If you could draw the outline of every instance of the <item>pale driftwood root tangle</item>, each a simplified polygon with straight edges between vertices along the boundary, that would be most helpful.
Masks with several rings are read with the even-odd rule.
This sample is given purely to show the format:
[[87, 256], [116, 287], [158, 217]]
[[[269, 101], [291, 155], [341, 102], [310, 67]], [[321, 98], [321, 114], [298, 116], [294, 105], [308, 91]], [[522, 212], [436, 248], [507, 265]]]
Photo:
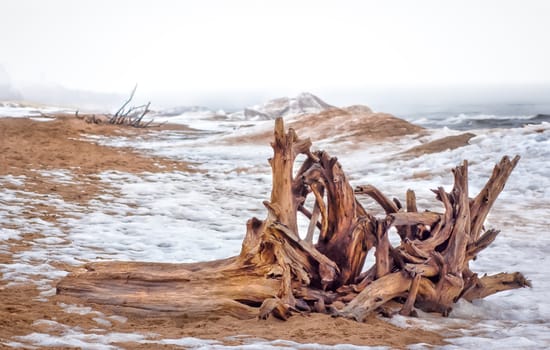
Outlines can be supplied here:
[[[273, 148], [274, 154], [270, 161], [273, 182], [270, 200], [265, 202], [267, 216], [265, 220], [253, 218], [248, 221], [241, 252], [238, 256], [222, 260], [191, 264], [162, 264], [131, 262], [114, 262], [92, 263], [64, 278], [57, 286], [58, 293], [77, 297], [89, 302], [105, 304], [124, 311], [138, 312], [150, 315], [159, 313], [201, 318], [213, 313], [230, 315], [241, 318], [274, 316], [285, 320], [294, 312], [322, 312], [363, 321], [369, 314], [391, 305], [402, 305], [394, 311], [406, 315], [415, 314], [414, 307], [447, 315], [458, 298], [473, 300], [504, 290], [531, 286], [521, 273], [505, 273], [479, 278], [469, 267], [469, 262], [495, 239], [500, 231], [483, 229], [484, 220], [519, 159], [505, 157], [496, 165], [492, 175], [482, 191], [472, 199], [468, 192], [468, 165], [467, 161], [454, 169], [454, 185], [450, 193], [441, 188], [433, 191], [442, 206], [442, 213], [418, 211], [414, 191], [407, 191], [405, 209], [397, 199], [392, 201], [373, 186], [359, 186], [354, 191], [337, 159], [322, 151], [311, 152], [311, 140], [301, 140], [293, 129], [286, 131], [281, 118], [275, 121]], [[368, 213], [358, 199], [363, 195], [369, 196], [381, 205], [387, 216], [378, 218]], [[307, 233], [302, 237], [298, 231], [297, 216], [300, 211], [311, 221]], [[401, 240], [398, 246], [392, 246], [387, 236], [392, 226], [396, 227]], [[375, 249], [375, 264], [364, 270], [365, 258], [370, 249]], [[306, 158], [294, 176], [296, 157], [302, 153]], [[306, 199], [310, 194], [314, 199], [313, 209], [305, 208]]]

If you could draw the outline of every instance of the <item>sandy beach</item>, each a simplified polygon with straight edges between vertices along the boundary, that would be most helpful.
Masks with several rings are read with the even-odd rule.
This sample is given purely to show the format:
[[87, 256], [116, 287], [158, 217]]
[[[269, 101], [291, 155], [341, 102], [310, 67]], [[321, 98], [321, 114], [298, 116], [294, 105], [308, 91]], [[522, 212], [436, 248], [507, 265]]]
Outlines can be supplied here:
[[[154, 342], [160, 339], [191, 337], [215, 340], [227, 345], [245, 344], [252, 338], [271, 340], [282, 339], [300, 343], [347, 344], [404, 348], [409, 344], [425, 343], [434, 345], [443, 344], [442, 335], [417, 328], [399, 328], [378, 317], [371, 317], [364, 323], [317, 314], [295, 315], [285, 322], [272, 318], [265, 321], [255, 320], [241, 320], [213, 315], [207, 319], [200, 320], [169, 317], [146, 318], [129, 314], [118, 314], [111, 309], [98, 305], [82, 305], [81, 301], [54, 295], [50, 292], [58, 279], [49, 276], [49, 288], [37, 288], [41, 285], [30, 282], [16, 283], [5, 277], [0, 281], [0, 341], [5, 344], [17, 344], [20, 336], [38, 333], [58, 335], [76, 327], [83, 334], [127, 333], [150, 334], [146, 339]], [[0, 119], [0, 176], [26, 179], [23, 183], [3, 184], [3, 189], [16, 191], [22, 196], [32, 194], [41, 198], [57, 197], [85, 212], [91, 201], [106, 201], [102, 196], [107, 193], [113, 197], [124, 196], [117, 188], [99, 180], [99, 173], [107, 171], [115, 171], [133, 174], [157, 174], [175, 172], [193, 173], [198, 171], [191, 163], [153, 155], [130, 148], [117, 148], [100, 145], [83, 138], [83, 134], [113, 137], [123, 136], [127, 138], [154, 137], [158, 129], [136, 129], [103, 125], [94, 125], [69, 117], [63, 117], [50, 121], [36, 121], [26, 118]], [[46, 233], [26, 232], [24, 222], [38, 219], [54, 227], [75, 213], [44, 204], [40, 201], [30, 201], [31, 205], [22, 209], [21, 226], [0, 222], [1, 228], [18, 231], [18, 237], [1, 241], [0, 264], [15, 264], [38, 244], [48, 238]], [[129, 340], [122, 338], [110, 344], [130, 349], [151, 348], [151, 344]], [[78, 266], [61, 261], [46, 261], [61, 271], [69, 272]], [[71, 173], [71, 180], [60, 183], [59, 178], [46, 175], [51, 171]], [[59, 245], [73, 245], [68, 237], [61, 236]], [[164, 129], [185, 133], [185, 128], [165, 126]], [[163, 348], [177, 348], [176, 345], [162, 344]], [[44, 264], [39, 259], [30, 264]], [[185, 227], [177, 228], [185, 235]], [[152, 347], [160, 348], [161, 341]], [[64, 348], [55, 345], [50, 348]]]

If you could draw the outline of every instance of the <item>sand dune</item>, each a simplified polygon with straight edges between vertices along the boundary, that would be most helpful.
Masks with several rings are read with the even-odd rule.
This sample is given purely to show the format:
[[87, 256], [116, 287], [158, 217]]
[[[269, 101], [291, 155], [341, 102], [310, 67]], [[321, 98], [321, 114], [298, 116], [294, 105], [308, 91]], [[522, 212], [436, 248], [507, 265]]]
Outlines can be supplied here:
[[[378, 141], [395, 137], [426, 133], [423, 128], [386, 113], [375, 113], [365, 106], [352, 106], [345, 108], [332, 108], [319, 113], [295, 116], [285, 120], [286, 125], [295, 129], [301, 137], [309, 137], [315, 141], [320, 141], [330, 139], [336, 142], [343, 142], [360, 143], [372, 141]], [[244, 143], [267, 144], [271, 141], [272, 129], [263, 128], [259, 130], [252, 128], [243, 134], [227, 137], [226, 141], [233, 143]]]

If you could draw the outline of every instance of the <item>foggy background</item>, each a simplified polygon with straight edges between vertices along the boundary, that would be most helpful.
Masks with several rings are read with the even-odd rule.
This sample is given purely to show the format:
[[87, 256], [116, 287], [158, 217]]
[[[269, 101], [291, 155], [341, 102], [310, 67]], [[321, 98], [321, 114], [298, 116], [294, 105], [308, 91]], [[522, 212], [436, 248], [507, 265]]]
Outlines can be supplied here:
[[139, 84], [136, 102], [151, 100], [154, 106], [197, 105], [234, 110], [280, 96], [292, 96], [304, 91], [312, 92], [333, 105], [365, 104], [380, 110], [404, 113], [434, 105], [483, 105], [490, 109], [505, 106], [543, 113], [550, 103], [550, 47], [548, 43], [550, 2], [542, 0], [502, 1], [252, 1], [216, 1], [139, 1], [3, 0], [0, 5], [0, 100], [22, 100], [94, 108], [112, 108], [128, 95], [135, 83]]

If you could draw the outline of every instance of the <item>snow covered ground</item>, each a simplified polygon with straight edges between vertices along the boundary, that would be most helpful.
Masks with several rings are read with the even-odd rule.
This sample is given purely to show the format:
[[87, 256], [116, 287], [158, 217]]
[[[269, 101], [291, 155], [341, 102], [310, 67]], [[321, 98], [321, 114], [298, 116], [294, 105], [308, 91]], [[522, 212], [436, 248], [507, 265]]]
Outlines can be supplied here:
[[[58, 261], [73, 265], [104, 259], [173, 262], [190, 262], [224, 258], [238, 253], [245, 230], [245, 221], [252, 216], [263, 218], [265, 214], [262, 201], [269, 197], [271, 173], [266, 160], [272, 153], [269, 145], [231, 145], [218, 142], [226, 135], [253, 123], [266, 128], [271, 122], [229, 121], [221, 122], [196, 117], [172, 117], [169, 121], [184, 123], [203, 132], [161, 131], [153, 137], [139, 138], [81, 136], [91, 141], [113, 146], [128, 146], [159, 155], [195, 162], [200, 172], [191, 174], [182, 172], [133, 174], [110, 171], [99, 174], [100, 180], [119, 190], [118, 196], [106, 194], [84, 206], [66, 202], [58, 195], [41, 196], [23, 189], [26, 177], [0, 176], [0, 251], [6, 248], [3, 242], [10, 238], [16, 238], [22, 233], [41, 233], [43, 237], [35, 239], [31, 249], [14, 254], [14, 263], [0, 264], [0, 271], [9, 285], [32, 282], [38, 285], [43, 299], [55, 293], [53, 282], [67, 273], [52, 263]], [[450, 169], [467, 159], [470, 163], [470, 190], [473, 195], [480, 190], [490, 175], [494, 164], [504, 155], [522, 157], [488, 219], [487, 226], [503, 230], [495, 242], [480, 254], [471, 269], [479, 274], [520, 271], [532, 281], [533, 288], [503, 292], [473, 303], [459, 302], [448, 319], [422, 313], [419, 318], [396, 317], [391, 321], [403, 327], [416, 326], [436, 330], [450, 337], [443, 349], [484, 348], [545, 349], [550, 347], [550, 254], [546, 254], [550, 246], [550, 124], [543, 123], [516, 128], [468, 130], [476, 134], [468, 146], [449, 151], [410, 158], [403, 157], [398, 153], [428, 140], [456, 134], [453, 129], [434, 129], [430, 135], [420, 138], [408, 137], [396, 142], [379, 143], [355, 149], [325, 141], [313, 145], [336, 155], [354, 185], [373, 184], [388, 195], [403, 199], [408, 187], [416, 191], [419, 208], [430, 208], [435, 202], [429, 189], [442, 185], [449, 190], [452, 184]], [[62, 331], [63, 337], [41, 332], [22, 336], [6, 346], [78, 346], [91, 349], [115, 349], [114, 342], [128, 341], [179, 345], [192, 348], [231, 348], [217, 342], [190, 338], [153, 340], [146, 334], [99, 333], [95, 335], [84, 334], [79, 329], [43, 319], [49, 327]], [[56, 224], [40, 219], [22, 220], [23, 211], [36, 207], [37, 203], [55, 207], [66, 214]], [[278, 341], [272, 342], [257, 340], [237, 348], [325, 348], [325, 346]], [[61, 183], [73, 179], [69, 170], [41, 174]], [[98, 323], [117, 321], [98, 314]], [[351, 345], [340, 345], [334, 349], [359, 349]], [[80, 310], [66, 305], [68, 312], [94, 312]], [[421, 343], [412, 348], [423, 348]]]
[[15, 102], [0, 102], [0, 117], [29, 117], [40, 120], [42, 119], [46, 120], [51, 120], [51, 118], [40, 118], [48, 114], [61, 113], [69, 113], [74, 114], [75, 111], [72, 109], [68, 109], [63, 107], [47, 106], [38, 105], [22, 104]]

